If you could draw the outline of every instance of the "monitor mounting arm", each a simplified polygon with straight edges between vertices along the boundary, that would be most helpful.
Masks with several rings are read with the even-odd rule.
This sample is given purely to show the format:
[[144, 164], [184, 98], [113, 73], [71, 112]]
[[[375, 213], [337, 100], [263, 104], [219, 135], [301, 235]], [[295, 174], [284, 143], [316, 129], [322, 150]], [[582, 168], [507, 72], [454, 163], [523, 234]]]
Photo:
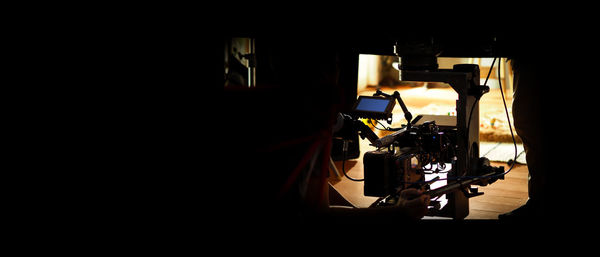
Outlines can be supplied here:
[[395, 98], [400, 105], [404, 113], [404, 116], [407, 121], [407, 126], [409, 129], [411, 125], [412, 115], [408, 110], [405, 104], [401, 98], [400, 95], [401, 94], [397, 91], [396, 91], [391, 95], [381, 92], [383, 91], [377, 90], [374, 96], [378, 96], [391, 97]]

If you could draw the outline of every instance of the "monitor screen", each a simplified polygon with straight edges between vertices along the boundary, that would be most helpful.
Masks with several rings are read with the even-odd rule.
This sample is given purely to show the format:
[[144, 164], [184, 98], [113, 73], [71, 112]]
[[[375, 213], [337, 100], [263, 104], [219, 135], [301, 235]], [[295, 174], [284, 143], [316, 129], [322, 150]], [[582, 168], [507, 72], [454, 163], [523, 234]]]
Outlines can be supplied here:
[[395, 105], [395, 98], [387, 98], [371, 96], [359, 96], [356, 102], [352, 111], [352, 115], [356, 118], [364, 118], [380, 120], [386, 119], [391, 125], [392, 111]]
[[356, 111], [378, 112], [382, 112], [380, 113], [386, 112], [386, 110], [393, 99], [379, 98], [369, 98], [361, 97], [355, 108]]

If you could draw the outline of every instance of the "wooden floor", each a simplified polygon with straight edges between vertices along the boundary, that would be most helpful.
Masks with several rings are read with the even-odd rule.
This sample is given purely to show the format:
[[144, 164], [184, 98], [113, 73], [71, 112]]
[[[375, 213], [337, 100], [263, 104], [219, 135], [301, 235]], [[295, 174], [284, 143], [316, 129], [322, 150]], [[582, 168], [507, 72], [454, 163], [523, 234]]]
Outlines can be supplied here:
[[[508, 212], [524, 204], [528, 200], [527, 187], [527, 181], [528, 173], [526, 165], [516, 165], [511, 172], [507, 174], [504, 180], [500, 180], [490, 185], [483, 187], [479, 187], [479, 191], [485, 194], [469, 199], [469, 214], [466, 219], [497, 219], [498, 215], [504, 213]], [[364, 196], [363, 191], [363, 182], [354, 182], [344, 177], [340, 178], [336, 178], [332, 176], [329, 181], [334, 187], [338, 191], [349, 201], [358, 207], [366, 208], [378, 198], [372, 197]], [[361, 140], [361, 158], [346, 161], [345, 167], [349, 176], [355, 178], [363, 178], [363, 168], [362, 157], [365, 151], [375, 150], [372, 146], [369, 146], [367, 140]], [[505, 166], [505, 171], [509, 168], [505, 163], [493, 162], [492, 166]], [[337, 168], [341, 172], [342, 165], [341, 161], [336, 163]]]

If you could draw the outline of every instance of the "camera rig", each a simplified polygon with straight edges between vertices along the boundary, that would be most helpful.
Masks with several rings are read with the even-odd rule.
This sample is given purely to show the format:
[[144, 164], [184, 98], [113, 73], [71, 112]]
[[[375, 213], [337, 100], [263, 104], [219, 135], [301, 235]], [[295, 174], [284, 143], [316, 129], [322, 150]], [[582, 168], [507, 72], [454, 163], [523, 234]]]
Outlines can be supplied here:
[[[479, 108], [478, 101], [481, 96], [489, 91], [489, 86], [480, 86], [478, 65], [468, 64], [455, 65], [452, 69], [423, 69], [423, 62], [419, 61], [417, 69], [411, 69], [410, 63], [403, 64], [402, 80], [448, 83], [458, 94], [456, 105], [457, 116], [419, 115], [413, 119], [397, 91], [391, 95], [378, 91], [372, 96], [359, 96], [350, 114], [342, 116], [362, 138], [367, 138], [378, 150], [366, 152], [363, 157], [364, 169], [364, 195], [381, 197], [371, 207], [394, 205], [398, 198], [398, 192], [411, 187], [423, 189], [432, 199], [432, 206], [429, 210], [429, 215], [463, 219], [469, 214], [469, 205], [468, 198], [483, 194], [470, 186], [475, 185], [484, 186], [504, 177], [504, 167], [491, 167], [488, 159], [479, 156]], [[408, 124], [395, 129], [393, 133], [380, 138], [358, 118], [385, 120], [391, 125], [392, 113], [396, 101], [402, 109]], [[424, 174], [446, 173], [446, 178], [437, 177], [427, 181]], [[433, 182], [446, 180], [446, 185], [435, 188], [429, 187]], [[447, 203], [442, 207], [436, 198], [446, 195]]]

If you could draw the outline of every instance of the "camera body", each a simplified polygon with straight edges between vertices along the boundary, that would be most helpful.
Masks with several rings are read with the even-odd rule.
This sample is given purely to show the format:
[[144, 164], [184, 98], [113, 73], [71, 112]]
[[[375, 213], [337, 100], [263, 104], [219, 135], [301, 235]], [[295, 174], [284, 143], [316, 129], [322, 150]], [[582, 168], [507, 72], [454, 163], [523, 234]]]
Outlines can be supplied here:
[[[445, 169], [447, 163], [453, 163], [456, 159], [456, 128], [452, 126], [437, 126], [435, 120], [422, 121], [424, 116], [418, 115], [412, 125], [394, 134], [394, 139], [390, 145], [365, 153], [363, 159], [365, 179], [364, 186], [364, 195], [382, 197], [394, 194], [404, 189], [412, 187], [422, 188], [426, 173], [432, 174]], [[432, 115], [428, 119], [437, 117]]]

